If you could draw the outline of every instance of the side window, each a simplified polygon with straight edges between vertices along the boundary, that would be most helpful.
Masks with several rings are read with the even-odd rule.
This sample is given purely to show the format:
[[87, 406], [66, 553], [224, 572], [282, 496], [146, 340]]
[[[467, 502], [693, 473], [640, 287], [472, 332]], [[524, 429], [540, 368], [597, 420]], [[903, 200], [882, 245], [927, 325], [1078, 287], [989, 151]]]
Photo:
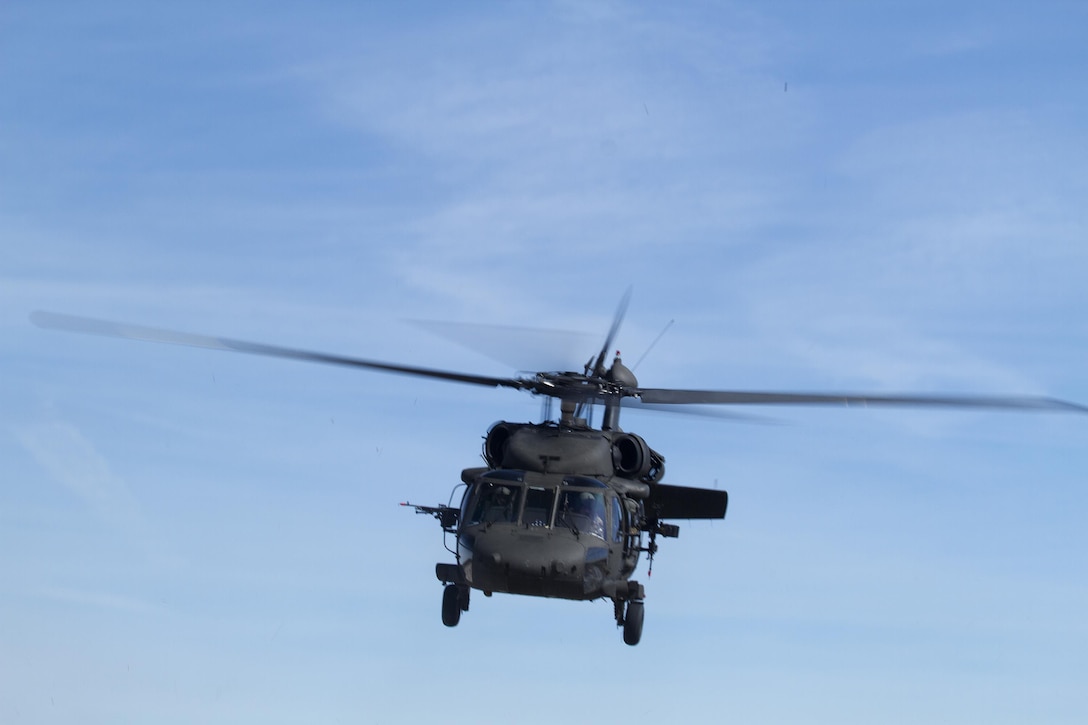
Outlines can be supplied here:
[[611, 541], [619, 544], [622, 540], [622, 533], [621, 529], [622, 519], [622, 508], [617, 498], [611, 498], [611, 520], [610, 525]]
[[473, 484], [468, 486], [465, 491], [461, 503], [459, 520], [462, 524], [469, 523], [470, 517], [470, 508], [476, 495], [477, 489], [477, 485]]
[[641, 503], [636, 504], [634, 500], [628, 499], [625, 502], [625, 527], [623, 533], [625, 540], [624, 548], [626, 556], [637, 555], [642, 546], [642, 535], [641, 530], [637, 528], [643, 515], [644, 509]]

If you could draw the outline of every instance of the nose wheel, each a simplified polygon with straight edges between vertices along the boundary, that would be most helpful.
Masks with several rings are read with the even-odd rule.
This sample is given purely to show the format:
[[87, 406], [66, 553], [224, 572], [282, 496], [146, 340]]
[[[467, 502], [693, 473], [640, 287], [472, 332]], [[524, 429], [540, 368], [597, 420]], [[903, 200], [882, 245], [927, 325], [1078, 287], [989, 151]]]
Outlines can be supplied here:
[[467, 611], [469, 606], [469, 588], [460, 586], [456, 584], [449, 584], [444, 589], [442, 605], [442, 622], [446, 627], [455, 627], [459, 622], [462, 611]]
[[627, 584], [626, 591], [617, 592], [613, 599], [616, 621], [617, 625], [623, 627], [623, 639], [626, 644], [632, 646], [637, 645], [641, 640], [644, 618], [644, 602], [645, 592], [643, 587], [637, 582], [632, 581]]
[[626, 644], [632, 646], [637, 645], [640, 641], [642, 633], [644, 616], [644, 603], [641, 601], [631, 601], [627, 603], [623, 626], [623, 639]]

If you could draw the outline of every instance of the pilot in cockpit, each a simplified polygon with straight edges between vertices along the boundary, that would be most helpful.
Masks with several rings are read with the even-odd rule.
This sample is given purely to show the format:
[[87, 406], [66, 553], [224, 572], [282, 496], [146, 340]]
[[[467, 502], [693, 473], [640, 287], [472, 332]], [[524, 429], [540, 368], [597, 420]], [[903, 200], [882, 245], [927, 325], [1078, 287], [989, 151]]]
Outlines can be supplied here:
[[575, 534], [588, 534], [604, 539], [604, 512], [603, 497], [599, 494], [582, 491], [565, 491], [562, 495], [556, 518], [556, 526], [571, 528]]

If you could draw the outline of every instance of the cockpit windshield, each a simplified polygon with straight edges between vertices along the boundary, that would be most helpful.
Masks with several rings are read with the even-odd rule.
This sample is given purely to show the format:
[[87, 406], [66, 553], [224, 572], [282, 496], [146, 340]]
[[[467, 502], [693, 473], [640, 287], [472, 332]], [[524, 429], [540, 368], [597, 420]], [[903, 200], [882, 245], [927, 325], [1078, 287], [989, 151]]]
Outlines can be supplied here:
[[[606, 486], [593, 479], [575, 479], [563, 480], [562, 486], [534, 485], [518, 480], [481, 480], [466, 493], [461, 521], [466, 525], [519, 524], [527, 528], [558, 528], [603, 539], [619, 540], [620, 517], [618, 513], [618, 501], [612, 497], [613, 510], [610, 521], [606, 513]], [[599, 488], [585, 490], [595, 483]]]
[[477, 487], [475, 503], [467, 522], [469, 524], [478, 524], [511, 523], [516, 522], [521, 503], [520, 499], [523, 487], [518, 485], [484, 482]]
[[556, 516], [556, 526], [569, 528], [579, 534], [588, 534], [603, 539], [605, 538], [605, 513], [604, 498], [601, 493], [586, 491], [563, 490], [560, 494], [560, 498]]
[[524, 512], [522, 518], [523, 524], [528, 527], [548, 527], [550, 523], [554, 499], [554, 489], [531, 486], [527, 489]]

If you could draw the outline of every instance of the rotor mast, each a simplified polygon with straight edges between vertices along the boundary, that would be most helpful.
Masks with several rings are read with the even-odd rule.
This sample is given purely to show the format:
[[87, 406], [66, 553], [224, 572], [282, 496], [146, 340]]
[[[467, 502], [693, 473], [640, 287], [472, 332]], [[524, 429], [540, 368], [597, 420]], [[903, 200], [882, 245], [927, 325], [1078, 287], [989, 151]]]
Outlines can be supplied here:
[[620, 352], [617, 350], [611, 366], [603, 377], [617, 392], [606, 398], [604, 419], [602, 425], [603, 430], [619, 430], [619, 415], [624, 389], [638, 389], [638, 382], [633, 372], [622, 363]]

